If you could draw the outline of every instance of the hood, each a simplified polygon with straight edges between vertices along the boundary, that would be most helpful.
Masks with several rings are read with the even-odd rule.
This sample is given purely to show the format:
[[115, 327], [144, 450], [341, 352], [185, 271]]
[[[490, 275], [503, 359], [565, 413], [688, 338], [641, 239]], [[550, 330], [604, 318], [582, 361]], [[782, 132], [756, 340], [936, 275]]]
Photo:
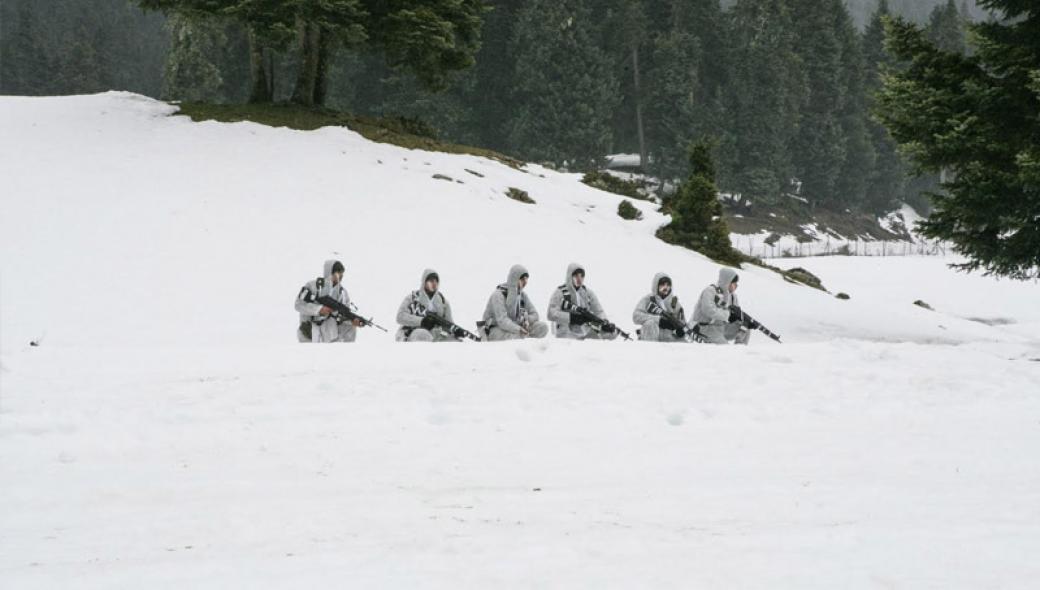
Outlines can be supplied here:
[[333, 265], [337, 262], [342, 263], [334, 258], [330, 258], [332, 259], [327, 260], [322, 267], [321, 275], [326, 281], [326, 288], [329, 289], [333, 288], [332, 279], [332, 269]]
[[572, 277], [574, 273], [578, 270], [586, 271], [585, 270], [584, 266], [579, 263], [574, 262], [569, 265], [567, 269], [567, 273], [563, 284], [569, 288], [573, 288]]
[[658, 291], [657, 287], [661, 280], [666, 278], [672, 282], [672, 290], [669, 295], [670, 298], [674, 293], [674, 282], [668, 273], [660, 272], [656, 274], [655, 273], [652, 283], [650, 292], [656, 297], [658, 296]]
[[333, 259], [329, 259], [324, 262], [322, 275], [328, 285], [331, 285], [332, 269], [337, 260]]
[[439, 274], [436, 270], [429, 268], [423, 270], [420, 282], [419, 289], [421, 291], [425, 291], [425, 283], [428, 277], [432, 274], [437, 274], [439, 279]]
[[506, 285], [507, 289], [511, 292], [517, 291], [517, 284], [521, 276], [529, 273], [523, 265], [518, 264], [511, 267], [507, 278]]
[[719, 272], [719, 276], [717, 286], [725, 291], [728, 286], [738, 275], [737, 270], [727, 267], [722, 267]]

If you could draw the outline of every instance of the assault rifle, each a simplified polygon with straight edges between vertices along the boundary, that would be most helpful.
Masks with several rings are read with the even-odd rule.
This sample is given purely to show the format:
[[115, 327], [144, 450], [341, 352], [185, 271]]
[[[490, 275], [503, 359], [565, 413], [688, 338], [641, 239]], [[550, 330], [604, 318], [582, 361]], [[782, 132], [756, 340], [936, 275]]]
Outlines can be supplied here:
[[745, 312], [738, 306], [730, 306], [730, 314], [729, 321], [732, 322], [740, 321], [746, 328], [760, 331], [775, 341], [781, 344], [781, 337], [770, 330]]
[[374, 327], [387, 333], [386, 329], [374, 323], [371, 318], [366, 319], [355, 312], [346, 305], [330, 296], [326, 295], [317, 298], [315, 302], [331, 309], [337, 320], [342, 321], [352, 321], [356, 320], [365, 326]]
[[586, 308], [577, 306], [573, 306], [566, 310], [571, 314], [578, 316], [583, 323], [587, 323], [596, 326], [600, 331], [611, 332], [616, 332], [626, 341], [631, 340], [630, 335], [619, 328], [614, 324], [604, 319], [599, 317]]
[[431, 318], [436, 324], [439, 327], [456, 338], [467, 338], [471, 340], [479, 342], [481, 339], [476, 335], [456, 324], [437, 314], [427, 310], [425, 317]]
[[[661, 309], [661, 316], [669, 320], [674, 325], [680, 327], [682, 336], [678, 336], [688, 342], [693, 342], [702, 343], [706, 341], [705, 339], [695, 327], [691, 328], [688, 324], [679, 318], [674, 313]], [[671, 331], [676, 332], [675, 327]]]

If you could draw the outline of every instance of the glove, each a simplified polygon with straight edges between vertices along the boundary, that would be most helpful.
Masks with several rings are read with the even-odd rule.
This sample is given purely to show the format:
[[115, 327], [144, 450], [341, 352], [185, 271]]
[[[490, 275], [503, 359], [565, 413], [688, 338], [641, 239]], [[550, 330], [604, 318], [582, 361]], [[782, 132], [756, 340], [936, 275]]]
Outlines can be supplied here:
[[579, 314], [575, 313], [571, 313], [569, 322], [571, 326], [579, 326], [585, 323], [584, 318]]
[[437, 324], [436, 320], [433, 317], [427, 316], [423, 318], [423, 319], [420, 325], [421, 328], [428, 330], [432, 330]]
[[465, 337], [466, 333], [464, 329], [460, 327], [456, 326], [452, 331], [452, 335], [457, 338], [461, 339]]
[[740, 306], [732, 305], [729, 307], [730, 313], [728, 322], [737, 322], [743, 320], [743, 314]]
[[681, 328], [678, 326], [669, 318], [665, 316], [661, 316], [659, 323], [659, 328], [666, 330], [675, 330]]
[[617, 331], [617, 327], [612, 323], [607, 323], [602, 326], [601, 330], [604, 332], [609, 333], [613, 333]]
[[682, 327], [679, 327], [674, 330], [674, 333], [675, 337], [680, 339], [685, 338], [686, 334], [686, 329]]

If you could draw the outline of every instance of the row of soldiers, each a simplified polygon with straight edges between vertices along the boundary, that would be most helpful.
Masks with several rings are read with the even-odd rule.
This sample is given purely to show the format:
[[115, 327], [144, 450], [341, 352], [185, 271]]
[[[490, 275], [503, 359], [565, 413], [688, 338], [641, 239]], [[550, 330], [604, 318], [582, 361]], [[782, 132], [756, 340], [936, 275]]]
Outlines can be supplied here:
[[[510, 269], [506, 282], [499, 285], [489, 298], [476, 335], [455, 323], [450, 303], [440, 290], [440, 277], [434, 269], [423, 270], [418, 289], [407, 295], [398, 307], [396, 340], [409, 342], [454, 341], [469, 338], [476, 340], [501, 341], [524, 338], [544, 338], [550, 333], [550, 327], [540, 316], [525, 290], [529, 277], [527, 269], [520, 264]], [[632, 315], [640, 340], [668, 342], [748, 343], [750, 334], [736, 295], [739, 277], [735, 269], [722, 267], [717, 282], [705, 288], [696, 303], [691, 321], [687, 321], [685, 311], [672, 289], [672, 279], [667, 273], [654, 275], [650, 292], [637, 303]], [[304, 285], [297, 296], [295, 307], [301, 316], [297, 336], [301, 342], [354, 342], [358, 328], [374, 324], [356, 313], [343, 282], [344, 265], [336, 260], [327, 260], [322, 276]], [[627, 339], [629, 335], [609, 321], [595, 293], [587, 284], [585, 267], [574, 262], [568, 266], [564, 283], [553, 292], [546, 316], [557, 338], [613, 340], [620, 335]]]

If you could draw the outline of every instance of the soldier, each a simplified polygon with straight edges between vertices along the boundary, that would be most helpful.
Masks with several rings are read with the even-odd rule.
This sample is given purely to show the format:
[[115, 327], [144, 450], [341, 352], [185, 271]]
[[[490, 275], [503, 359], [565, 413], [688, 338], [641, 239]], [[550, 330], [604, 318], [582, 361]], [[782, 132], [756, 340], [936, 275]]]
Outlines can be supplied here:
[[315, 301], [320, 297], [329, 296], [349, 307], [350, 303], [349, 295], [342, 283], [344, 267], [339, 260], [328, 260], [324, 262], [323, 275], [303, 286], [296, 299], [295, 308], [299, 313], [299, 324], [297, 335], [299, 342], [329, 343], [334, 342], [355, 342], [357, 329], [363, 324], [358, 320], [348, 321], [335, 316], [332, 309]]
[[425, 269], [423, 273], [419, 289], [406, 296], [399, 307], [396, 320], [401, 326], [396, 336], [396, 341], [419, 342], [427, 342], [456, 341], [464, 336], [464, 332], [457, 326], [451, 334], [441, 326], [430, 314], [434, 314], [453, 324], [451, 306], [439, 289], [439, 275], [434, 269]]
[[567, 270], [567, 277], [565, 283], [557, 288], [551, 297], [547, 314], [548, 319], [554, 323], [554, 330], [557, 338], [582, 339], [600, 339], [613, 340], [619, 335], [615, 327], [608, 322], [602, 326], [591, 324], [587, 317], [573, 311], [577, 308], [581, 308], [600, 318], [605, 320], [605, 313], [595, 293], [584, 284], [585, 271], [581, 264], [571, 263]]
[[506, 283], [499, 285], [489, 298], [483, 317], [483, 328], [490, 341], [497, 341], [517, 339], [528, 337], [543, 338], [548, 334], [548, 326], [539, 320], [539, 316], [535, 308], [523, 290], [528, 281], [529, 273], [522, 265], [514, 265], [510, 270]]
[[638, 302], [633, 314], [633, 322], [641, 326], [639, 339], [648, 341], [671, 342], [685, 342], [688, 330], [685, 318], [685, 313], [677, 298], [672, 291], [672, 280], [666, 273], [659, 273], [654, 276], [652, 284], [651, 293], [645, 296]]
[[735, 269], [724, 267], [720, 269], [717, 283], [706, 287], [703, 291], [694, 312], [695, 330], [705, 342], [717, 344], [727, 344], [730, 340], [737, 344], [749, 344], [750, 332], [741, 320], [739, 302], [735, 293], [738, 286], [739, 277]]

